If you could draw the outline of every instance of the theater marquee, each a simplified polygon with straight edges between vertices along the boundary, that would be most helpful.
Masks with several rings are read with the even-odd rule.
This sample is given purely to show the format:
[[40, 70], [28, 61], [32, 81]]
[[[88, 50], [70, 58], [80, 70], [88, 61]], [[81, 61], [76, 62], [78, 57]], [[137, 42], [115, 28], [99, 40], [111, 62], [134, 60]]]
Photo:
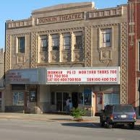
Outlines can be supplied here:
[[120, 82], [120, 72], [119, 67], [115, 67], [117, 68], [102, 68], [84, 69], [85, 68], [81, 69], [52, 69], [47, 70], [47, 83], [45, 84], [100, 84], [119, 84]]

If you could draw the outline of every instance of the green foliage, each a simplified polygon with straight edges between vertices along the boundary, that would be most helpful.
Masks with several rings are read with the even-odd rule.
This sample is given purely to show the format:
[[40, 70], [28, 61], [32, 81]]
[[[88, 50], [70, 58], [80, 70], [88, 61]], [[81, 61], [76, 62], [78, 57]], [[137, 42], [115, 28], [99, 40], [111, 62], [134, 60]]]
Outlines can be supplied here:
[[72, 116], [77, 119], [79, 118], [83, 118], [81, 117], [84, 116], [86, 112], [85, 111], [84, 109], [77, 108], [73, 108], [71, 112], [71, 116]]

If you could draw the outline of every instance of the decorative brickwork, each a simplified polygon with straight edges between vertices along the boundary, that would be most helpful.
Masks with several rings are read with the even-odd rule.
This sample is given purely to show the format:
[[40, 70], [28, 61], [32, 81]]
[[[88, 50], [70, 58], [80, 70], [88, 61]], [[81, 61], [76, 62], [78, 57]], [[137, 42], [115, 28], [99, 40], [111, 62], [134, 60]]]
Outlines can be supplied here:
[[128, 102], [128, 96], [127, 85], [128, 81], [127, 74], [127, 23], [122, 23], [121, 26], [121, 54], [120, 52], [121, 56], [121, 61], [120, 59], [121, 64], [120, 71], [121, 71], [120, 78], [120, 103], [125, 104], [129, 103]]
[[122, 7], [117, 7], [113, 9], [99, 10], [95, 10], [91, 12], [89, 12], [89, 19], [92, 19], [95, 18], [93, 19], [98, 18], [110, 17], [117, 16], [121, 16], [123, 13]]
[[5, 68], [5, 72], [7, 72], [10, 68], [10, 63], [11, 65], [10, 58], [10, 48], [11, 50], [10, 45], [10, 35], [7, 35], [6, 38], [6, 51], [5, 58], [6, 56]]
[[90, 67], [91, 65], [91, 26], [87, 26], [89, 27], [85, 27], [85, 49], [86, 47], [85, 52], [85, 65], [86, 67]]
[[37, 60], [37, 56], [36, 56], [38, 49], [36, 48], [37, 46], [37, 36], [35, 32], [32, 32], [31, 35], [31, 68], [35, 68], [36, 66]]
[[63, 62], [70, 62], [71, 60], [71, 51], [69, 50], [64, 50], [62, 51], [63, 57]]
[[40, 55], [41, 59], [40, 57], [40, 62], [45, 63], [49, 62], [48, 61], [48, 51], [42, 51], [41, 50]]
[[52, 52], [51, 50], [51, 54], [52, 58], [51, 61], [54, 62], [59, 62], [59, 51], [55, 50], [53, 50]]
[[85, 29], [82, 27], [72, 27], [74, 28], [61, 29], [49, 30], [43, 31], [39, 31], [38, 34], [54, 34], [58, 33], [69, 32], [73, 31], [74, 32], [79, 31], [83, 31]]

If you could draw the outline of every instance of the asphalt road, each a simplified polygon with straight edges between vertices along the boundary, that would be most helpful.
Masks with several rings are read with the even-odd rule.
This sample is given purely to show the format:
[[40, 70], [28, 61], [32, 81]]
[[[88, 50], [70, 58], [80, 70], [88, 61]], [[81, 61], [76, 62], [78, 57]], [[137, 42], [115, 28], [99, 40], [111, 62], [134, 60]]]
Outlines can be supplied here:
[[128, 128], [116, 128], [110, 129], [104, 128], [100, 128], [98, 123], [80, 122], [62, 122], [48, 121], [44, 122], [40, 121], [17, 120], [13, 119], [1, 119], [0, 122], [0, 140], [139, 140], [140, 138], [140, 127], [138, 126], [133, 130], [132, 130]]

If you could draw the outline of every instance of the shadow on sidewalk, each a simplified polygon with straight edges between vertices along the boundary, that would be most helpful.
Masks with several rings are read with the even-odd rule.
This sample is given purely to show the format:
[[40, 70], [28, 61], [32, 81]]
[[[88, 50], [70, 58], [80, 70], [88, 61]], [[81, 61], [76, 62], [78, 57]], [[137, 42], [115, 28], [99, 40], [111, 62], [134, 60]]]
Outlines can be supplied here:
[[123, 130], [121, 129], [128, 131], [129, 130], [130, 132], [130, 130], [134, 131], [138, 131], [136, 130], [140, 131], [140, 125], [136, 125], [134, 129], [132, 129], [127, 126], [116, 126], [112, 128], [102, 127], [101, 128], [99, 123], [95, 123], [94, 121], [94, 123], [90, 122], [72, 122], [74, 123], [70, 122], [72, 123], [62, 123], [60, 124], [64, 126], [75, 127], [82, 127], [91, 128], [106, 129], [107, 130], [118, 129]]
[[94, 128], [100, 128], [99, 123], [83, 122], [76, 122], [72, 123], [60, 123], [64, 126], [68, 126], [75, 127], [81, 127]]

